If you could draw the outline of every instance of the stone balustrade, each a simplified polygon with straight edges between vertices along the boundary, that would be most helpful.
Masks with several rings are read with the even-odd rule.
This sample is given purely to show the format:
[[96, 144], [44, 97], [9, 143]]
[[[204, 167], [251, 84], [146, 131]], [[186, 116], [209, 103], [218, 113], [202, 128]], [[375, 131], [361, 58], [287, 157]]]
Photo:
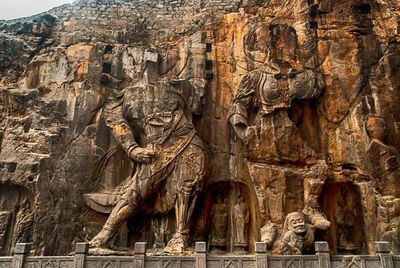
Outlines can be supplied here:
[[400, 255], [392, 255], [390, 252], [390, 246], [388, 242], [375, 242], [375, 247], [376, 255], [330, 255], [328, 242], [315, 242], [315, 255], [284, 256], [272, 255], [267, 255], [267, 248], [266, 243], [260, 242], [256, 242], [255, 249], [255, 255], [213, 255], [207, 253], [207, 246], [205, 242], [196, 242], [194, 254], [187, 256], [146, 256], [146, 242], [140, 242], [136, 243], [134, 248], [135, 252], [135, 256], [93, 256], [88, 254], [89, 248], [87, 243], [77, 243], [75, 249], [75, 254], [70, 256], [29, 256], [30, 247], [30, 243], [18, 243], [15, 248], [15, 253], [13, 257], [0, 257], [0, 267], [10, 267], [14, 268], [33, 267], [48, 267], [79, 268], [94, 267], [98, 268], [107, 267], [116, 267], [120, 268], [129, 267], [141, 268], [148, 267], [167, 267], [171, 268], [178, 267], [214, 268], [225, 267], [232, 268], [230, 267], [243, 268], [247, 267], [266, 268], [304, 268], [308, 267], [323, 268], [348, 267], [373, 268], [389, 268], [400, 267]]

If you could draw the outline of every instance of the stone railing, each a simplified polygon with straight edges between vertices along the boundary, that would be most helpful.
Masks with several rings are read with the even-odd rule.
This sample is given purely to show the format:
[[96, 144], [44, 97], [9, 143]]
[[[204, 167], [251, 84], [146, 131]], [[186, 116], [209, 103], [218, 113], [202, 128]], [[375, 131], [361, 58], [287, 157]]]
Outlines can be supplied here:
[[0, 257], [0, 268], [6, 267], [19, 268], [25, 267], [68, 268], [82, 268], [86, 267], [107, 268], [123, 268], [127, 267], [142, 268], [146, 267], [151, 268], [174, 268], [189, 267], [204, 268], [208, 267], [241, 268], [251, 267], [264, 268], [334, 268], [338, 267], [365, 268], [389, 268], [400, 267], [400, 255], [395, 256], [390, 254], [389, 242], [375, 242], [376, 255], [344, 255], [330, 256], [327, 242], [316, 242], [315, 247], [316, 255], [286, 256], [267, 256], [267, 250], [266, 243], [257, 242], [255, 246], [256, 251], [256, 255], [210, 255], [206, 253], [206, 242], [197, 242], [195, 248], [195, 254], [188, 256], [146, 256], [146, 243], [142, 242], [135, 243], [135, 256], [130, 257], [120, 256], [92, 256], [88, 255], [88, 243], [77, 243], [74, 256], [51, 256], [45, 257], [29, 256], [30, 247], [30, 243], [20, 243], [16, 245], [14, 257]]

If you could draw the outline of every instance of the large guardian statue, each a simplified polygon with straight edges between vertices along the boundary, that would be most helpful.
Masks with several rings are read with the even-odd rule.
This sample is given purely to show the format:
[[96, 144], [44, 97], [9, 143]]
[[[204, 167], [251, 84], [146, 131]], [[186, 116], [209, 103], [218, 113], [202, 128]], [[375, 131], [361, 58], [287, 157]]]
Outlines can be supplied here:
[[[194, 127], [191, 121], [191, 113], [187, 101], [194, 84], [198, 85], [199, 81], [174, 78], [159, 78], [157, 72], [157, 54], [152, 57], [145, 58], [145, 69], [141, 78], [133, 85], [113, 94], [106, 103], [105, 110], [106, 125], [111, 129], [116, 140], [136, 166], [133, 176], [128, 178], [119, 188], [119, 195], [109, 217], [101, 230], [90, 242], [91, 246], [101, 248], [107, 247], [111, 239], [122, 225], [135, 214], [135, 210], [153, 194], [158, 191], [162, 183], [166, 188], [168, 210], [175, 209], [176, 221], [176, 233], [169, 242], [165, 250], [169, 252], [180, 251], [184, 249], [189, 233], [189, 226], [196, 199], [202, 187], [205, 170], [205, 160], [202, 142], [196, 134]], [[84, 196], [90, 206], [94, 208], [96, 194], [88, 194]]]
[[[331, 224], [322, 213], [318, 203], [318, 199], [326, 178], [323, 171], [326, 167], [326, 163], [302, 136], [297, 126], [301, 113], [296, 111], [294, 106], [302, 108], [303, 103], [318, 98], [324, 87], [323, 75], [314, 68], [304, 65], [299, 56], [296, 31], [288, 25], [271, 25], [268, 27], [264, 26], [251, 31], [247, 39], [247, 45], [266, 54], [264, 63], [258, 69], [251, 71], [242, 78], [229, 110], [228, 121], [234, 131], [234, 136], [241, 140], [244, 161], [247, 165], [251, 180], [258, 194], [258, 202], [262, 205], [261, 212], [264, 216], [263, 220], [265, 224], [271, 220], [267, 214], [273, 214], [272, 222], [281, 222], [284, 216], [282, 212], [285, 208], [276, 209], [281, 199], [271, 200], [267, 193], [270, 188], [271, 181], [284, 181], [293, 174], [297, 174], [304, 182], [304, 203], [303, 212], [310, 221], [316, 228], [326, 230]], [[298, 168], [305, 163], [311, 168], [309, 169]], [[274, 178], [275, 174], [280, 174], [283, 178]], [[286, 186], [282, 182], [282, 188]], [[236, 152], [241, 150], [236, 148]]]

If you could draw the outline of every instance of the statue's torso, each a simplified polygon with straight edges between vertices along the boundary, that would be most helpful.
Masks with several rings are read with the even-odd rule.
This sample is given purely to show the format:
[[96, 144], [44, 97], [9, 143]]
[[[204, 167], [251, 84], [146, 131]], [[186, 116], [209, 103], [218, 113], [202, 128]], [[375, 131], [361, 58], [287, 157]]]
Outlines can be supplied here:
[[145, 88], [137, 87], [133, 87], [125, 89], [123, 104], [123, 112], [124, 116], [130, 125], [132, 129], [136, 131], [135, 135], [140, 136], [146, 145], [152, 145], [161, 147], [172, 146], [180, 140], [184, 139], [193, 132], [193, 125], [189, 122], [185, 116], [184, 111], [180, 108], [172, 110], [161, 108], [158, 104], [169, 95], [165, 95], [165, 90], [160, 86], [157, 87], [150, 85]]

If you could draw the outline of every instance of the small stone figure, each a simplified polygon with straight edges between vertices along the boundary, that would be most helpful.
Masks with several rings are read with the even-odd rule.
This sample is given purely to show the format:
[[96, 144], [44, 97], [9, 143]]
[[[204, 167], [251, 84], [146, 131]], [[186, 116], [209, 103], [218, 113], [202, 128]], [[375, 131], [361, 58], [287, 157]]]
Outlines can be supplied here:
[[281, 239], [281, 243], [280, 248], [281, 254], [288, 255], [301, 255], [304, 249], [309, 247], [313, 245], [314, 241], [314, 227], [310, 224], [306, 223], [305, 218], [303, 213], [293, 212], [288, 214], [285, 220], [283, 234], [283, 238]]
[[335, 210], [335, 218], [337, 225], [338, 248], [343, 251], [347, 253], [351, 253], [358, 248], [353, 242], [354, 226], [355, 210], [350, 209], [348, 206], [348, 200], [346, 188], [342, 187], [340, 190], [340, 194], [337, 203], [338, 205]]
[[217, 202], [213, 207], [211, 211], [213, 229], [212, 230], [212, 234], [211, 245], [217, 247], [222, 247], [226, 246], [226, 234], [228, 219], [228, 210], [226, 204], [225, 204], [222, 196], [218, 195], [216, 199], [218, 201]]
[[12, 212], [10, 211], [0, 211], [0, 253], [1, 255], [5, 255], [6, 254], [5, 250], [8, 248], [7, 241], [10, 223], [12, 218]]
[[235, 229], [234, 242], [234, 246], [236, 247], [240, 247], [244, 248], [248, 246], [247, 236], [246, 234], [247, 230], [247, 226], [249, 222], [249, 213], [248, 206], [245, 204], [243, 196], [240, 194], [238, 197], [238, 202], [234, 205], [233, 209], [234, 231]]

